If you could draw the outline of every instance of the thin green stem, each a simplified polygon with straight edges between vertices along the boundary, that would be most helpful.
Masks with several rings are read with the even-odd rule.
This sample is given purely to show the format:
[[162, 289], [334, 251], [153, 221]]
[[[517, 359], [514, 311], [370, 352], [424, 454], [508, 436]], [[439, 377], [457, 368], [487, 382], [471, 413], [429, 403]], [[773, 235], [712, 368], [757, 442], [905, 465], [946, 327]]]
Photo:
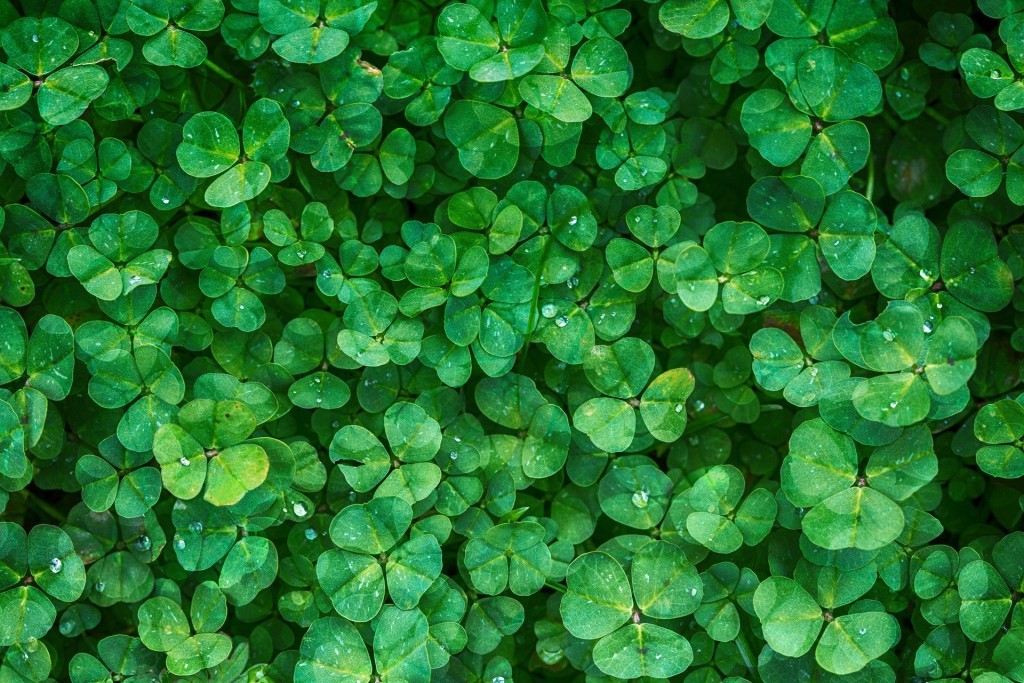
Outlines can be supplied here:
[[566, 593], [566, 589], [564, 586], [547, 581], [546, 581], [544, 585], [548, 587], [562, 593]]
[[874, 187], [875, 183], [875, 161], [874, 154], [871, 154], [869, 158], [868, 175], [866, 190], [865, 195], [869, 202], [873, 200]]
[[751, 680], [756, 682], [760, 680], [754, 661], [753, 654], [746, 639], [745, 635], [741, 631], [735, 640], [738, 650], [743, 661], [750, 674]]
[[528, 348], [531, 342], [532, 336], [537, 319], [539, 297], [541, 286], [541, 279], [545, 263], [547, 259], [554, 236], [549, 236], [543, 248], [539, 262], [539, 273], [534, 281], [531, 308], [528, 320], [527, 331], [523, 347], [518, 362], [520, 373], [525, 366]]
[[950, 125], [950, 119], [940, 113], [932, 107], [928, 106], [924, 111], [924, 113], [939, 123], [945, 126]]
[[894, 131], [898, 131], [902, 124], [894, 118], [889, 112], [883, 110], [881, 113], [882, 118], [890, 128]]
[[[646, 299], [648, 326], [648, 338], [653, 346], [655, 342], [655, 314], [657, 310], [656, 306], [656, 302], [660, 293], [660, 289], [655, 280], [648, 289]], [[663, 317], [658, 321], [663, 323]], [[655, 263], [658, 261], [655, 257]]]
[[247, 86], [239, 79], [214, 62], [207, 58], [203, 63], [204, 66], [226, 80], [240, 88], [244, 89]]
[[[61, 511], [37, 495], [26, 489], [26, 497], [31, 499], [31, 507], [36, 508], [44, 512], [53, 519], [62, 523], [66, 521], [66, 517]], [[30, 505], [27, 503], [27, 507]]]
[[684, 432], [687, 436], [692, 435], [705, 429], [729, 416], [725, 412], [720, 412], [715, 414], [703, 417], [689, 421]]

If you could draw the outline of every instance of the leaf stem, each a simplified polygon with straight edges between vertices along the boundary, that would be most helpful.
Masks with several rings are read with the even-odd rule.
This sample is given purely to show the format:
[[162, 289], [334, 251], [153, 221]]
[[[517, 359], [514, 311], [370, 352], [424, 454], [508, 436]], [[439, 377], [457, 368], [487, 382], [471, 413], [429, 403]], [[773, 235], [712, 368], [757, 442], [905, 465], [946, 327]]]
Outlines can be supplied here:
[[881, 114], [883, 119], [890, 128], [894, 131], [898, 131], [901, 126], [901, 122], [897, 120], [888, 112], [883, 110]]
[[869, 158], [868, 175], [865, 195], [869, 202], [873, 201], [873, 197], [875, 181], [875, 158], [873, 152]]
[[925, 108], [924, 113], [939, 123], [945, 126], [950, 125], [950, 119], [944, 115], [940, 113], [932, 107], [929, 106]]
[[217, 64], [209, 59], [206, 59], [203, 63], [203, 65], [213, 72], [241, 89], [245, 89], [246, 85], [239, 79]]
[[718, 413], [689, 421], [684, 431], [684, 435], [692, 435], [728, 417], [723, 411]]
[[[655, 327], [654, 323], [656, 310], [656, 302], [659, 295], [659, 287], [656, 279], [652, 281], [651, 285], [646, 293], [646, 302], [648, 322], [648, 337], [652, 345], [655, 343]], [[663, 315], [661, 322], [665, 321]]]
[[32, 506], [44, 512], [53, 519], [63, 523], [66, 521], [66, 517], [62, 512], [39, 496], [28, 490], [25, 490], [26, 497], [32, 500]]
[[566, 587], [559, 584], [551, 583], [553, 582], [546, 581], [544, 585], [555, 590], [562, 593], [566, 593]]
[[741, 657], [750, 674], [752, 680], [756, 682], [760, 680], [754, 663], [753, 654], [746, 639], [745, 635], [741, 631], [735, 641]]
[[549, 253], [552, 242], [555, 239], [553, 235], [549, 235], [549, 240], [545, 242], [539, 262], [539, 271], [535, 276], [530, 314], [528, 319], [527, 332], [522, 350], [520, 351], [519, 362], [519, 369], [521, 374], [524, 367], [528, 349], [531, 342], [532, 336], [537, 319], [539, 297], [544, 267]]

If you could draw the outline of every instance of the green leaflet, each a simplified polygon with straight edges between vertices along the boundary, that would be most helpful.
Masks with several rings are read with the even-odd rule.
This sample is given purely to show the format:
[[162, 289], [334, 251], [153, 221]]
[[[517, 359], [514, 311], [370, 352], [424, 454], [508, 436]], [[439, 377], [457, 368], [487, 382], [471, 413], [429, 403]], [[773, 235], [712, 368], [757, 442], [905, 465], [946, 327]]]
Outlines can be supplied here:
[[945, 4], [850, 0], [461, 1], [294, 0], [65, 0], [0, 6], [0, 681], [288, 681], [330, 683], [573, 681], [1021, 681], [1024, 439], [1024, 297], [1024, 2], [1008, 0]]

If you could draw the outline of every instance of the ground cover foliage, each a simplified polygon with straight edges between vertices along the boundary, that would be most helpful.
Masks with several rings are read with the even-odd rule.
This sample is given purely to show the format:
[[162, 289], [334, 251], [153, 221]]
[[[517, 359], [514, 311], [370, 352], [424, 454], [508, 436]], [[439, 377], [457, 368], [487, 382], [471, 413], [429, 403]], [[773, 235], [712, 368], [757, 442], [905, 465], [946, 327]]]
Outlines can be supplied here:
[[1024, 402], [1021, 383], [1024, 243], [1024, 0], [726, 0], [61, 0], [0, 3], [0, 680], [371, 683], [653, 680], [759, 682], [1024, 681]]

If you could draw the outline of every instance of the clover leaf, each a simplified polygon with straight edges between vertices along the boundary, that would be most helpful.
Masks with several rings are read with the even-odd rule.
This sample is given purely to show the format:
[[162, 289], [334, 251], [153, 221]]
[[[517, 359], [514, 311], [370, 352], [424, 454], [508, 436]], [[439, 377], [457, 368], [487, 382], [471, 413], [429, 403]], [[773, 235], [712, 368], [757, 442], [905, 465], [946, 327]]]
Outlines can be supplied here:
[[[682, 553], [665, 542], [657, 541], [644, 545], [632, 564], [632, 585], [621, 565], [611, 556], [599, 551], [583, 554], [570, 565], [567, 577], [567, 591], [560, 606], [566, 628], [577, 638], [599, 641], [594, 646], [594, 663], [608, 675], [623, 678], [645, 676], [667, 677], [683, 672], [693, 660], [692, 648], [685, 638], [669, 629], [642, 621], [643, 615], [663, 618], [693, 613], [700, 601], [700, 586], [696, 572]], [[660, 586], [655, 594], [650, 594], [652, 584]], [[665, 593], [676, 595], [671, 600]]]
[[556, 680], [794, 681], [1022, 680], [1024, 411], [1022, 372], [1024, 3], [1006, 0], [936, 6], [852, 0], [654, 0], [650, 2], [286, 0], [71, 0], [0, 4], [0, 681], [296, 680], [305, 683]]

